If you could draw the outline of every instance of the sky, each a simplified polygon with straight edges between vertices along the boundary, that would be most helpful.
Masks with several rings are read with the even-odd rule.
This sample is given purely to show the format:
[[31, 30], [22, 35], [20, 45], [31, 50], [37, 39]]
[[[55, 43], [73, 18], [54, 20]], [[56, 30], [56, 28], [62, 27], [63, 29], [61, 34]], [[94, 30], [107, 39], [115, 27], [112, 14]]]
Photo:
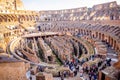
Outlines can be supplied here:
[[119, 4], [120, 6], [120, 0], [22, 0], [23, 3], [26, 10], [39, 10], [37, 11], [44, 10], [53, 10], [68, 9], [72, 8], [87, 7], [91, 7], [96, 4], [99, 4], [109, 2], [116, 1], [118, 5]]

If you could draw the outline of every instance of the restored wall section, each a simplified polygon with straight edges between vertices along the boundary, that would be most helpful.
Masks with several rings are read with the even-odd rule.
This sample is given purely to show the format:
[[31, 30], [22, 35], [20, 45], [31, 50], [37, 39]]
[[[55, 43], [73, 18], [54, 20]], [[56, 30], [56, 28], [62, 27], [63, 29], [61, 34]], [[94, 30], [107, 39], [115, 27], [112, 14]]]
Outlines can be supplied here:
[[0, 63], [0, 80], [28, 80], [26, 78], [26, 74], [25, 63], [23, 62], [7, 62], [3, 63]]

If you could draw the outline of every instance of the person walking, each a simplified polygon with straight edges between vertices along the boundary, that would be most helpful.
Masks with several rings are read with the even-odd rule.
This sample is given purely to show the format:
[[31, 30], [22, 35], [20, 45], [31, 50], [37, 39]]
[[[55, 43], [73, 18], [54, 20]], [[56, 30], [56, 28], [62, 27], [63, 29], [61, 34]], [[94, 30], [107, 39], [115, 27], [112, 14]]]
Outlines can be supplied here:
[[60, 78], [62, 79], [60, 80], [64, 80], [64, 75], [61, 73]]

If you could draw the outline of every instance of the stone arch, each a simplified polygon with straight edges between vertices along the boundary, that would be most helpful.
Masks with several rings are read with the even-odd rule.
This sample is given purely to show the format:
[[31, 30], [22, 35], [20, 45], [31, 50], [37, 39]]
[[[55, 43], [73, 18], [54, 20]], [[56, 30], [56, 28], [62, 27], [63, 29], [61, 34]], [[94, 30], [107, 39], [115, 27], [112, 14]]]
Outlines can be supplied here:
[[10, 22], [14, 20], [13, 16], [12, 18], [11, 15], [4, 15], [7, 17], [7, 21]]
[[93, 32], [92, 34], [92, 38], [95, 38], [95, 34]]
[[22, 16], [20, 15], [18, 15], [18, 21], [21, 22], [22, 20]]
[[25, 17], [25, 20], [28, 21], [30, 20], [28, 15], [25, 15], [26, 19]]
[[96, 38], [98, 38], [98, 32], [96, 32]]
[[107, 44], [109, 42], [109, 38], [106, 34], [104, 40]]
[[99, 33], [99, 38], [101, 41], [101, 33]]
[[0, 17], [0, 22], [2, 22], [2, 19]]
[[90, 29], [89, 35], [90, 33], [90, 37], [92, 37], [92, 31]]
[[114, 45], [113, 46], [116, 51], [116, 40], [114, 40]]
[[113, 48], [113, 38], [111, 38], [111, 45]]
[[110, 45], [110, 35], [108, 38], [108, 42]]
[[86, 31], [86, 35], [89, 35], [89, 31], [87, 29]]
[[14, 19], [14, 21], [18, 21], [18, 19], [17, 15], [11, 15]]
[[7, 22], [6, 17], [4, 15], [0, 15], [0, 16], [3, 21], [3, 22]]
[[81, 28], [81, 33], [83, 36], [83, 30]]
[[35, 20], [38, 21], [39, 21], [39, 16], [37, 15], [35, 15]]
[[34, 15], [30, 16], [32, 17], [32, 20], [36, 20], [35, 19]]
[[0, 21], [3, 22], [3, 20], [4, 20], [2, 16], [0, 14]]
[[11, 19], [11, 21], [15, 21], [15, 19], [14, 15], [9, 15], [9, 16]]
[[32, 17], [33, 16], [29, 15], [30, 21], [32, 21]]
[[86, 35], [86, 31], [84, 30], [83, 29], [84, 35]]
[[115, 20], [115, 18], [114, 14], [111, 14], [110, 16], [110, 20]]
[[104, 38], [105, 36], [103, 33], [102, 36], [102, 40], [106, 39]]
[[22, 15], [23, 20], [26, 21], [27, 19], [26, 20], [26, 15]]
[[78, 29], [79, 34], [81, 34], [81, 29]]
[[24, 21], [25, 21], [25, 17], [26, 16], [22, 15], [19, 17]]

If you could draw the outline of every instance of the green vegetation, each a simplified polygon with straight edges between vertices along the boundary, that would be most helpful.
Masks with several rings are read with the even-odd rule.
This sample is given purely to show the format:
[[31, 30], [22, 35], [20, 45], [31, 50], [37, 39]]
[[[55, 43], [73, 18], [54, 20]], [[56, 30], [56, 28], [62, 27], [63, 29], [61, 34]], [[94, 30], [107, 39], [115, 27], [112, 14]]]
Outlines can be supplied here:
[[57, 54], [59, 53], [56, 53], [53, 49], [52, 52], [56, 57], [56, 61], [60, 66], [64, 64], [63, 63], [62, 61], [58, 56]]
[[32, 44], [30, 43], [28, 43], [28, 47], [32, 49]]
[[45, 61], [44, 56], [43, 50], [42, 49], [39, 44], [40, 43], [37, 43], [38, 47], [38, 56], [40, 59], [40, 60], [44, 62]]
[[77, 50], [75, 46], [73, 45], [74, 52], [71, 54], [77, 56]]
[[88, 47], [90, 52], [88, 53], [92, 54], [96, 53], [94, 51], [94, 47], [91, 45], [92, 44], [87, 41], [80, 38], [79, 39], [85, 43]]
[[80, 58], [84, 52], [83, 47], [83, 45], [79, 43], [79, 54], [78, 58]]
[[44, 62], [44, 57], [42, 49], [38, 49], [38, 56], [42, 62], [43, 60]]
[[90, 56], [95, 53], [94, 46], [93, 48], [92, 44], [85, 40], [81, 38], [75, 37], [77, 38], [84, 43], [85, 43], [85, 46], [86, 44], [89, 50], [89, 53], [88, 51], [89, 54], [85, 54], [86, 52], [86, 48], [84, 48], [84, 46], [82, 44], [78, 46], [80, 46], [82, 50], [82, 55], [79, 56], [80, 59], [86, 58]]
[[64, 64], [63, 63], [62, 61], [58, 56], [58, 52], [53, 49], [53, 46], [52, 48], [50, 43], [46, 41], [46, 42], [51, 49], [53, 54], [54, 55], [55, 55], [56, 60], [55, 60], [60, 66]]

